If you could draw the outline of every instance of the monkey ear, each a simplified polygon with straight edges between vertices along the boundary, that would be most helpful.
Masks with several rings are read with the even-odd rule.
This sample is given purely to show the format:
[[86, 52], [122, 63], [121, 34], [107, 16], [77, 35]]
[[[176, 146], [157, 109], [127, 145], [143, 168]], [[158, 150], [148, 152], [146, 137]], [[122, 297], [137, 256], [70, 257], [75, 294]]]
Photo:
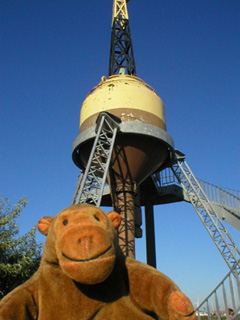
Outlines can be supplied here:
[[112, 221], [113, 224], [115, 229], [120, 225], [121, 219], [120, 215], [116, 212], [114, 211], [109, 212], [107, 214], [108, 218]]
[[49, 228], [54, 218], [54, 217], [47, 216], [42, 218], [41, 218], [38, 223], [37, 228], [38, 226], [38, 229], [42, 234], [47, 236]]

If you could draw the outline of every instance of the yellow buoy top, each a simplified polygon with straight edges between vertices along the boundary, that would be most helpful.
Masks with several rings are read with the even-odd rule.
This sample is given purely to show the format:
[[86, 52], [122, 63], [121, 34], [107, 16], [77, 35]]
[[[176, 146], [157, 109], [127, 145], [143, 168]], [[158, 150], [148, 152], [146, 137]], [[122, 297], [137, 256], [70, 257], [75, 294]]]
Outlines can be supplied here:
[[164, 108], [163, 102], [154, 90], [142, 80], [134, 76], [126, 75], [113, 75], [107, 79], [103, 76], [100, 83], [90, 91], [82, 105], [80, 117], [80, 132], [94, 125], [98, 114], [103, 111], [109, 112], [119, 117], [122, 122], [138, 120], [144, 123], [150, 124], [160, 128], [165, 131], [166, 130]]

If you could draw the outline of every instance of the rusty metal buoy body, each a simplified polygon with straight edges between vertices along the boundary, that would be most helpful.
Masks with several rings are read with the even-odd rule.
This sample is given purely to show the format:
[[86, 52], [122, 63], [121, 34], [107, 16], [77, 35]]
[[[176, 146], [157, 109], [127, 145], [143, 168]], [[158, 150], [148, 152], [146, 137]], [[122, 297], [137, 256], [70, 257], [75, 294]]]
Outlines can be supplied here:
[[170, 152], [173, 148], [173, 141], [166, 131], [164, 108], [162, 101], [155, 91], [142, 80], [134, 76], [126, 75], [113, 75], [107, 79], [103, 76], [100, 83], [90, 91], [82, 105], [80, 119], [80, 131], [73, 144], [73, 161], [80, 168], [85, 169], [92, 146], [95, 135], [96, 120], [100, 112], [105, 111], [121, 119], [120, 130], [117, 136], [111, 160], [111, 169], [107, 179], [110, 186], [113, 206], [122, 216], [122, 224], [119, 229], [119, 243], [125, 253], [130, 256], [134, 256], [134, 200], [137, 187], [148, 177], [157, 170], [168, 160]]

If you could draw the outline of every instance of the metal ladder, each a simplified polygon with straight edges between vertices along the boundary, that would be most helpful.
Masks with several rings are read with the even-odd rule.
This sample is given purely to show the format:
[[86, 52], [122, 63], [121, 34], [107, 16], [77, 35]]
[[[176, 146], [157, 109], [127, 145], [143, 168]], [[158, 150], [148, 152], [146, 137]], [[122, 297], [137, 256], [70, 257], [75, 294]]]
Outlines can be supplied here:
[[183, 189], [187, 194], [191, 203], [196, 211], [211, 237], [221, 254], [230, 269], [235, 266], [238, 275], [240, 272], [240, 267], [238, 263], [240, 256], [240, 252], [237, 246], [232, 239], [230, 235], [216, 213], [207, 196], [203, 190], [200, 184], [193, 174], [191, 170], [187, 164], [185, 160], [185, 155], [178, 151], [175, 151], [176, 161], [171, 167], [172, 170], [178, 181]]
[[95, 205], [100, 206], [108, 171], [111, 159], [111, 157], [116, 137], [119, 127], [120, 119], [106, 112], [101, 112], [98, 117], [96, 121], [96, 135], [86, 168], [83, 174], [79, 176], [76, 189], [72, 200], [71, 204], [75, 204], [86, 203]]

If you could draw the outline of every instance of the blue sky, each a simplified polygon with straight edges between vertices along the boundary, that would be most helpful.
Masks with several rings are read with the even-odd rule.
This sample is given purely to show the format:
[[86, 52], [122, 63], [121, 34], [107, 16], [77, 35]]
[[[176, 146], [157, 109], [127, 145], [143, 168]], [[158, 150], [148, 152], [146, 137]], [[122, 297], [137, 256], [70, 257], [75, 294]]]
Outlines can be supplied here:
[[[67, 0], [0, 0], [0, 47], [1, 51], [0, 68], [0, 115], [1, 123], [0, 194], [8, 198], [11, 204], [15, 204], [23, 194], [29, 197], [29, 202], [19, 221], [21, 232], [27, 232], [43, 215], [55, 215], [70, 204], [75, 189], [78, 171], [71, 159], [72, 144], [78, 133], [80, 107], [88, 92], [100, 82], [101, 76], [108, 74], [112, 7], [112, 0]], [[187, 162], [196, 176], [213, 184], [240, 190], [239, 141], [240, 96], [239, 89], [239, 37], [240, 1], [236, 0], [161, 0], [130, 0], [128, 7], [137, 74], [157, 91], [165, 105], [167, 129], [174, 141], [175, 148], [185, 153]], [[199, 295], [202, 300], [221, 280], [229, 270], [191, 205], [183, 202], [155, 207], [155, 219], [157, 254], [157, 267], [175, 281], [194, 303]], [[136, 241], [136, 258], [145, 262], [145, 238]], [[237, 245], [240, 246], [240, 236], [238, 231], [227, 225], [229, 231]], [[38, 235], [38, 241], [45, 239]]]

